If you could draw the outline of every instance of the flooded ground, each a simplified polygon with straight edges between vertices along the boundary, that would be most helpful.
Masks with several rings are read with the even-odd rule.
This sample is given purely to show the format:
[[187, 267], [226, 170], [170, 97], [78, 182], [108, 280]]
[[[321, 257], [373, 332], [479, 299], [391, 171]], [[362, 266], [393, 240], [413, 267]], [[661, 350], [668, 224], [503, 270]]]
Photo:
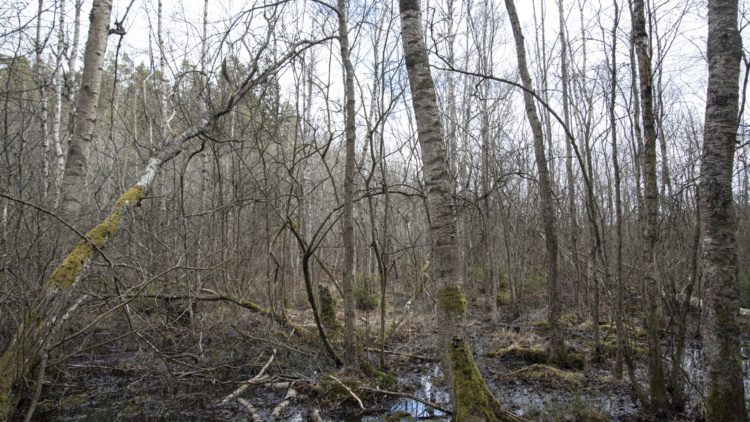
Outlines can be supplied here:
[[[318, 412], [324, 421], [358, 422], [431, 420], [449, 421], [449, 415], [410, 398], [363, 395], [364, 412], [346, 392], [336, 401], [321, 393], [318, 384], [329, 374], [337, 374], [337, 370], [326, 357], [319, 345], [293, 341], [281, 348], [282, 340], [273, 343], [250, 341], [227, 329], [214, 331], [197, 345], [186, 338], [172, 339], [167, 347], [146, 347], [132, 340], [114, 343], [77, 355], [58, 368], [43, 396], [33, 421], [247, 421], [250, 413], [247, 406], [235, 399], [224, 402], [228, 395], [267, 366], [267, 381], [250, 386], [239, 397], [251, 406], [259, 419], [267, 421], [287, 395], [290, 381], [297, 394], [277, 415], [276, 420], [307, 422], [311, 412]], [[566, 421], [585, 420], [591, 415], [615, 421], [640, 420], [639, 406], [628, 383], [612, 377], [612, 362], [586, 363], [584, 369], [576, 372], [576, 382], [570, 384], [550, 383], [542, 379], [514, 379], [508, 375], [530, 365], [519, 360], [490, 357], [490, 351], [499, 346], [545, 344], [545, 333], [533, 325], [534, 316], [494, 328], [480, 315], [473, 315], [469, 321], [468, 333], [477, 364], [490, 389], [508, 410], [533, 420], [546, 421]], [[404, 330], [420, 330], [418, 337], [413, 331], [396, 338], [389, 348], [397, 352], [388, 356], [388, 373], [396, 379], [392, 390], [412, 394], [427, 401], [447, 406], [449, 398], [434, 351], [435, 332], [423, 321], [421, 326], [406, 326]], [[688, 381], [684, 383], [690, 403], [674, 420], [696, 420], [704, 384], [702, 354], [699, 340], [687, 344], [682, 364]], [[569, 333], [568, 340], [571, 349], [587, 357], [589, 336], [582, 325]], [[744, 368], [750, 370], [749, 350], [743, 349]], [[645, 386], [645, 372], [641, 363], [637, 374]], [[370, 351], [366, 361], [377, 363], [376, 355]], [[271, 365], [266, 365], [274, 349], [276, 354]], [[407, 352], [421, 356], [417, 358], [397, 354]], [[745, 377], [746, 391], [750, 391], [750, 378]]]

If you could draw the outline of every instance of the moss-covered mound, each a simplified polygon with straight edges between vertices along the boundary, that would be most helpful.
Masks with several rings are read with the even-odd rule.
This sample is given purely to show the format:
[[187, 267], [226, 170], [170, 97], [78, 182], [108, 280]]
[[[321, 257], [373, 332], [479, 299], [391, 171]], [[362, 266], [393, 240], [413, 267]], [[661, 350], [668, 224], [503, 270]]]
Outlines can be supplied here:
[[488, 353], [488, 357], [496, 357], [502, 359], [519, 359], [528, 363], [543, 363], [547, 362], [547, 353], [545, 349], [520, 346], [513, 346], [506, 348], [500, 348], [493, 350]]
[[540, 364], [535, 364], [504, 375], [500, 378], [505, 382], [522, 381], [529, 383], [539, 383], [556, 388], [570, 388], [580, 386], [584, 380], [584, 375], [581, 373], [567, 371], [555, 368], [551, 366]]
[[336, 316], [336, 301], [333, 297], [329, 288], [320, 284], [318, 293], [321, 306], [321, 321], [326, 330], [330, 335], [334, 336], [338, 334], [342, 331], [342, 325]]
[[584, 358], [578, 354], [572, 353], [569, 351], [565, 355], [563, 359], [558, 358], [556, 359], [550, 359], [547, 363], [554, 365], [561, 368], [579, 370], [583, 369], [585, 364]]
[[322, 377], [314, 389], [317, 393], [320, 400], [328, 404], [333, 407], [340, 406], [358, 406], [356, 401], [348, 390], [340, 384], [334, 380], [331, 376], [336, 378], [353, 392], [367, 405], [368, 401], [371, 403], [377, 399], [382, 399], [382, 396], [377, 396], [364, 390], [366, 388], [395, 391], [398, 386], [397, 380], [391, 375], [385, 372], [373, 369], [369, 364], [363, 363], [359, 374], [352, 375], [341, 373], [333, 373]]

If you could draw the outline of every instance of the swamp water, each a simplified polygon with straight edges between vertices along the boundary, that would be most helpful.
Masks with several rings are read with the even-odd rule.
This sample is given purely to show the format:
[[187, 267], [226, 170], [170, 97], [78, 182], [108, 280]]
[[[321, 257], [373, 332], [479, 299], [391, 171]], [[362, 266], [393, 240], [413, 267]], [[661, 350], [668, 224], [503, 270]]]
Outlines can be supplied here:
[[[204, 421], [246, 421], [248, 413], [235, 399], [223, 406], [220, 402], [244, 380], [253, 377], [251, 373], [232, 374], [230, 382], [223, 376], [223, 381], [185, 377], [177, 380], [168, 373], [142, 375], [137, 371], [121, 370], [138, 357], [122, 355], [117, 359], [82, 361], [69, 366], [65, 371], [86, 371], [85, 382], [60, 386], [41, 403], [34, 417], [36, 421], [97, 421], [108, 420], [142, 422], [177, 420]], [[477, 362], [491, 390], [506, 408], [522, 416], [541, 421], [576, 420], [588, 410], [608, 416], [615, 421], [632, 421], [640, 407], [624, 387], [612, 388], [598, 382], [584, 383], [581, 387], [553, 388], [542, 383], [500, 380], [500, 376], [523, 365], [516, 362], [502, 362], [484, 357], [483, 344], [477, 344]], [[357, 422], [426, 420], [449, 421], [448, 416], [417, 401], [405, 398], [379, 398], [379, 405], [365, 403], [365, 407], [372, 406], [369, 411], [327, 412], [325, 407], [311, 397], [294, 401], [282, 413], [279, 420], [305, 422], [311, 406], [319, 408], [325, 421]], [[424, 362], [408, 365], [409, 372], [401, 369], [396, 375], [400, 390], [406, 390], [419, 397], [438, 404], [449, 403], [448, 392], [440, 383], [440, 369], [435, 363]], [[686, 349], [683, 364], [688, 381], [684, 384], [692, 404], [699, 400], [705, 385], [703, 355], [698, 342]], [[262, 418], [266, 418], [283, 398], [285, 391], [276, 391], [260, 386], [253, 386], [240, 396], [251, 403]], [[750, 379], [747, 375], [750, 368], [750, 348], [744, 347], [743, 354], [746, 393], [750, 391]], [[605, 369], [591, 369], [586, 376], [592, 380], [606, 378], [609, 374]]]

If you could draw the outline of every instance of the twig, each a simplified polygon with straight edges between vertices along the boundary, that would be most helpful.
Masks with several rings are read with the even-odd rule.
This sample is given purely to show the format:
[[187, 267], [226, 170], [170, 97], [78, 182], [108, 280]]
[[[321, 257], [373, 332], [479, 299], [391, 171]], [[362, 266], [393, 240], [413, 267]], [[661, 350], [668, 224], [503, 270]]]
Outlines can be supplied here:
[[292, 399], [297, 398], [297, 391], [292, 388], [290, 388], [285, 396], [284, 400], [276, 406], [269, 417], [270, 420], [274, 420], [279, 417], [284, 408], [288, 406]]
[[328, 376], [332, 379], [347, 390], [352, 397], [355, 398], [359, 405], [362, 411], [366, 410], [365, 409], [362, 402], [358, 396], [348, 387], [339, 380], [334, 376], [330, 375]]
[[274, 360], [274, 356], [273, 353], [268, 361], [260, 371], [259, 373], [249, 380], [242, 385], [224, 399], [221, 404], [223, 405], [227, 403], [231, 400], [235, 398], [240, 394], [241, 394], [252, 384], [260, 381], [264, 374], [267, 369]]
[[[270, 344], [275, 346], [284, 348], [290, 351], [309, 357], [313, 357], [313, 355], [309, 353], [304, 352], [296, 348], [265, 338], [261, 338], [253, 336], [245, 332], [236, 326], [232, 325], [232, 328], [243, 336], [249, 339], [262, 342], [266, 342]], [[294, 329], [292, 332], [295, 333]]]
[[425, 405], [447, 414], [452, 414], [452, 411], [439, 405], [420, 398], [411, 394], [398, 392], [393, 392], [384, 390], [374, 389], [366, 387], [362, 387], [363, 391], [367, 391], [373, 393], [405, 398], [417, 401]]
[[[402, 356], [414, 359], [420, 359], [428, 361], [436, 361], [436, 358], [413, 354], [405, 352], [389, 351], [385, 349], [384, 353], [393, 355]], [[367, 348], [366, 350], [368, 351], [380, 353], [380, 349], [374, 348]]]
[[254, 407], [247, 401], [242, 398], [237, 398], [237, 400], [241, 405], [247, 409], [250, 414], [252, 422], [262, 422], [262, 420], [258, 414], [257, 413]]

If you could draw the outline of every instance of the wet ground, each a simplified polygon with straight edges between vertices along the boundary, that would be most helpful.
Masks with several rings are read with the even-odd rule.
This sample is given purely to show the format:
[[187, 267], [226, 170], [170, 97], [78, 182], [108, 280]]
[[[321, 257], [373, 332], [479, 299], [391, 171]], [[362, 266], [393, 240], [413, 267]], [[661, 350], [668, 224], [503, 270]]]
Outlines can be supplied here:
[[[254, 377], [270, 356], [272, 347], [263, 343], [242, 343], [239, 337], [216, 337], [211, 346], [198, 348], [188, 343], [158, 350], [134, 343], [105, 346], [88, 355], [79, 355], [59, 367], [34, 416], [34, 420], [67, 421], [241, 421], [248, 420], [248, 409], [236, 400], [221, 402], [245, 381]], [[491, 358], [486, 354], [500, 343], [512, 341], [544, 341], [544, 333], [538, 333], [530, 324], [508, 325], [492, 331], [487, 321], [477, 318], [469, 324], [468, 332], [478, 366], [493, 393], [511, 411], [534, 420], [547, 421], [575, 421], [588, 412], [604, 415], [615, 421], [638, 420], [639, 406], [626, 382], [615, 380], [611, 373], [611, 363], [587, 364], [582, 374], [582, 382], [571, 385], [548, 384], [543, 381], [509, 380], [506, 374], [529, 365], [520, 361]], [[294, 381], [294, 388], [299, 394], [280, 414], [276, 420], [307, 421], [309, 412], [318, 409], [324, 421], [360, 422], [365, 421], [405, 421], [422, 420], [449, 421], [448, 416], [417, 401], [405, 398], [369, 397], [364, 400], [365, 411], [360, 410], [351, 399], [342, 404], [333, 403], [321, 397], [313, 386], [325, 375], [337, 371], [318, 347], [295, 344], [294, 348], [304, 349], [304, 356], [294, 351], [276, 347], [276, 360], [268, 367], [269, 382]], [[449, 400], [433, 350], [434, 335], [431, 329], [424, 336], [404, 338], [392, 348], [430, 358], [425, 360], [389, 355], [390, 374], [399, 382], [396, 391], [408, 392], [431, 402], [446, 405]], [[270, 415], [287, 394], [288, 387], [275, 388], [266, 383], [251, 386], [239, 396], [253, 406], [261, 420], [270, 420]], [[701, 342], [688, 343], [683, 365], [690, 377], [686, 387], [693, 402], [698, 402], [703, 384]], [[572, 346], [585, 354], [586, 335], [569, 336]], [[676, 419], [691, 420], [699, 416], [688, 410]], [[746, 375], [749, 368], [748, 351], [743, 350]], [[750, 391], [750, 378], [746, 377], [746, 391]], [[377, 362], [373, 353], [369, 361]]]

